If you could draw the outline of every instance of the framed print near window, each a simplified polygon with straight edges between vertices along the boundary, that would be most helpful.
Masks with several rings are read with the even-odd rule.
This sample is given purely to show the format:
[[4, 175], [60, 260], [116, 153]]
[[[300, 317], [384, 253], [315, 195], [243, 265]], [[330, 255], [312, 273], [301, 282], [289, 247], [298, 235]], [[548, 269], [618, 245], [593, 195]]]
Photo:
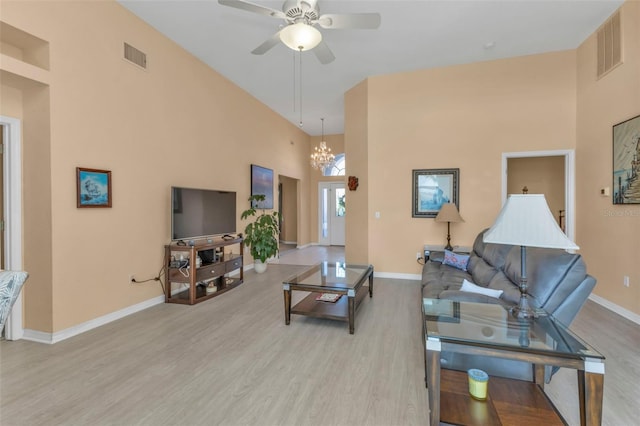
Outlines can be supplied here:
[[274, 209], [273, 181], [274, 175], [273, 170], [252, 164], [251, 167], [251, 196], [256, 195], [265, 195], [265, 201], [258, 207], [262, 209]]
[[413, 176], [412, 217], [425, 218], [435, 218], [443, 204], [448, 203], [454, 203], [459, 210], [459, 201], [458, 197], [459, 189], [459, 168], [453, 169], [425, 169], [413, 170]]
[[76, 167], [77, 199], [77, 208], [98, 208], [103, 207], [108, 208], [112, 207], [111, 171]]
[[620, 123], [613, 126], [613, 204], [640, 204], [640, 115]]

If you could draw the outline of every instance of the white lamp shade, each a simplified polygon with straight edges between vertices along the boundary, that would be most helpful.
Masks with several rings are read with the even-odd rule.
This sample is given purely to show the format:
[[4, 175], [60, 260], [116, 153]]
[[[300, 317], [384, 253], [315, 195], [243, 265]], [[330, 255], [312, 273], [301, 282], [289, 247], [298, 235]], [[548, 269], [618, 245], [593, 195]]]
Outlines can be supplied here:
[[565, 235], [558, 225], [549, 208], [543, 194], [515, 194], [510, 196], [498, 216], [493, 226], [484, 234], [483, 239], [484, 243], [490, 243], [561, 249], [578, 249], [579, 247]]
[[304, 51], [312, 49], [318, 45], [322, 40], [322, 36], [319, 30], [312, 26], [301, 22], [289, 25], [282, 29], [279, 34], [282, 42], [290, 48], [297, 51], [301, 50]]

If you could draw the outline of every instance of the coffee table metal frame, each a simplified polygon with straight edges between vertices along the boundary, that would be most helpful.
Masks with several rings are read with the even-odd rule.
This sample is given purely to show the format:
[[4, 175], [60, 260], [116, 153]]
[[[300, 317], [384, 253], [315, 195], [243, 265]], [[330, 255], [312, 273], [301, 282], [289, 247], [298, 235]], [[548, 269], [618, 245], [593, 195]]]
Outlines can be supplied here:
[[[320, 318], [339, 320], [348, 322], [350, 335], [355, 333], [355, 312], [367, 292], [367, 287], [363, 284], [368, 281], [368, 293], [371, 298], [373, 294], [373, 281], [374, 269], [372, 265], [356, 265], [341, 263], [322, 262], [306, 270], [300, 274], [295, 275], [283, 282], [285, 318], [286, 325], [290, 324], [291, 314], [295, 314]], [[343, 296], [335, 303], [314, 300], [319, 293], [331, 293]], [[312, 292], [292, 308], [291, 304], [291, 295], [292, 291]]]
[[[551, 316], [544, 316], [544, 320], [536, 319], [531, 324], [538, 321], [553, 325], [552, 333], [560, 339], [571, 342], [569, 346], [582, 346], [583, 349], [574, 348], [573, 352], [546, 350], [524, 347], [517, 336], [513, 345], [491, 340], [479, 333], [471, 338], [443, 335], [435, 330], [430, 330], [429, 324], [430, 320], [433, 326], [441, 321], [445, 323], [457, 322], [448, 317], [435, 315], [423, 321], [425, 344], [425, 372], [429, 398], [430, 416], [430, 425], [440, 425], [440, 391], [441, 351], [503, 358], [533, 363], [534, 382], [544, 391], [545, 365], [572, 368], [577, 371], [580, 413], [580, 425], [585, 426], [601, 425], [604, 373], [604, 357], [581, 340], [565, 327], [560, 324]], [[450, 311], [457, 312], [458, 318], [464, 315], [465, 305], [479, 305], [474, 303], [446, 301], [452, 304]], [[445, 301], [424, 298], [422, 308], [424, 317], [427, 304], [442, 303]], [[495, 317], [486, 317], [487, 322], [496, 321]], [[505, 309], [498, 305], [490, 305], [500, 309]]]

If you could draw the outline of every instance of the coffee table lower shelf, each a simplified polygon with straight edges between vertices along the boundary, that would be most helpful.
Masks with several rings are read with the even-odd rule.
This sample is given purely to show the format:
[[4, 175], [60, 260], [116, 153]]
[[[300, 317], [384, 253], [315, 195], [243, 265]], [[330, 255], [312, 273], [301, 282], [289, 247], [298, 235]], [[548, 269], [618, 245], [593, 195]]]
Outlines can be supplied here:
[[[348, 301], [348, 296], [344, 293], [337, 302], [331, 303], [332, 302], [317, 301], [316, 297], [323, 293], [311, 293], [291, 308], [291, 314], [303, 315], [312, 317], [337, 320], [349, 322]], [[360, 291], [356, 292], [355, 301], [356, 308], [368, 293], [366, 286]]]
[[540, 387], [534, 383], [491, 376], [488, 385], [487, 401], [478, 401], [472, 398], [468, 391], [468, 380], [467, 373], [458, 371], [442, 369], [440, 383], [440, 425], [521, 425], [544, 426], [567, 425], [555, 407]]

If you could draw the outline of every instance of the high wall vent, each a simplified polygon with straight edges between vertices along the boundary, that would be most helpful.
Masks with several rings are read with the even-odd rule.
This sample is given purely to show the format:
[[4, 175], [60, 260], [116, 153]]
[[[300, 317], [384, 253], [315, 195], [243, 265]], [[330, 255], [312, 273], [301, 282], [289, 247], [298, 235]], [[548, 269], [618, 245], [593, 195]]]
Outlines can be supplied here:
[[145, 70], [147, 67], [147, 59], [145, 53], [126, 43], [124, 43], [124, 58], [132, 63], [141, 67]]
[[622, 39], [620, 11], [619, 10], [608, 19], [600, 28], [597, 33], [597, 78], [601, 78], [613, 69], [622, 63]]

